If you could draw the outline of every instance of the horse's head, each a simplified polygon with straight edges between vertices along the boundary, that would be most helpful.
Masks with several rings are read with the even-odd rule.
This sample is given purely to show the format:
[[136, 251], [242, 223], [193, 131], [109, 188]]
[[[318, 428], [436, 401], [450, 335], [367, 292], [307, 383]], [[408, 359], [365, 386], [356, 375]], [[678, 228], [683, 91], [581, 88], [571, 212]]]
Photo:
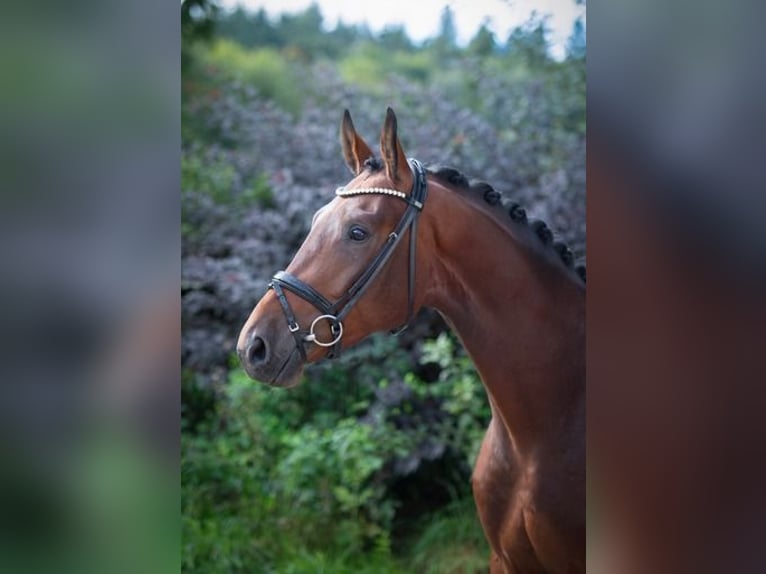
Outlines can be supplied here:
[[304, 364], [339, 353], [340, 345], [350, 347], [374, 331], [391, 329], [409, 320], [421, 300], [415, 283], [416, 223], [426, 195], [425, 171], [415, 160], [408, 162], [398, 138], [396, 116], [389, 108], [380, 139], [381, 160], [376, 158], [369, 147], [355, 130], [348, 111], [344, 113], [340, 132], [344, 158], [355, 178], [336, 191], [336, 197], [315, 214], [309, 234], [287, 269], [276, 274], [267, 293], [257, 305], [241, 330], [237, 350], [242, 364], [250, 377], [276, 386], [289, 387], [298, 383]]

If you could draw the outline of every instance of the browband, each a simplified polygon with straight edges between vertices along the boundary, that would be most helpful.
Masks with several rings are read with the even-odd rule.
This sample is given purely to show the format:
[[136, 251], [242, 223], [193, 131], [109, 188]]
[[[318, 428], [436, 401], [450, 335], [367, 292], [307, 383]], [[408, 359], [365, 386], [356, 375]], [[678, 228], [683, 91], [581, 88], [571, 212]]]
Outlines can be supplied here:
[[423, 203], [413, 198], [409, 195], [397, 190], [386, 188], [375, 187], [347, 189], [344, 187], [340, 187], [336, 189], [336, 196], [345, 197], [368, 194], [379, 194], [397, 197], [403, 200], [419, 209], [422, 209]]

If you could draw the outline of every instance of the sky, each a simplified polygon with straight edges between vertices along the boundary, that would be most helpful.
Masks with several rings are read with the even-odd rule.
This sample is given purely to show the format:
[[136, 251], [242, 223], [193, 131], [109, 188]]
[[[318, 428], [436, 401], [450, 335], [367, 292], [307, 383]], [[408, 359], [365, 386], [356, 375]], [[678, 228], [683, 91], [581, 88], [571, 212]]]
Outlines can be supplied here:
[[438, 33], [440, 16], [445, 5], [449, 5], [453, 10], [459, 43], [467, 43], [485, 20], [498, 41], [504, 41], [513, 28], [525, 22], [534, 10], [540, 15], [551, 15], [548, 23], [551, 30], [551, 52], [554, 57], [563, 57], [567, 40], [571, 32], [574, 21], [580, 16], [585, 20], [585, 6], [577, 6], [574, 0], [449, 0], [389, 0], [382, 2], [366, 2], [359, 0], [219, 0], [224, 8], [232, 8], [239, 4], [253, 11], [263, 8], [272, 17], [284, 12], [292, 13], [302, 11], [315, 1], [323, 14], [325, 26], [332, 30], [339, 20], [346, 24], [357, 24], [366, 23], [373, 32], [378, 32], [387, 26], [403, 25], [412, 40], [421, 41]]

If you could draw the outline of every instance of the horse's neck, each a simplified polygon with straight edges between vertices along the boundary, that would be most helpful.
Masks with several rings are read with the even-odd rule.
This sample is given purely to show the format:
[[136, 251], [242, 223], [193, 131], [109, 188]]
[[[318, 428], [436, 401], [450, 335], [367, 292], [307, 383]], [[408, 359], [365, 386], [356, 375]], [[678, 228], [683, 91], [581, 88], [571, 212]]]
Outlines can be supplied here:
[[584, 408], [585, 346], [584, 293], [566, 274], [522, 241], [514, 237], [510, 228], [471, 200], [437, 185], [428, 201], [434, 201], [432, 225], [435, 255], [430, 258], [428, 287], [425, 303], [441, 312], [456, 331], [473, 360], [489, 394], [494, 416], [501, 418], [509, 433], [515, 449], [521, 452], [534, 450], [546, 441], [555, 442], [576, 417], [574, 411]]

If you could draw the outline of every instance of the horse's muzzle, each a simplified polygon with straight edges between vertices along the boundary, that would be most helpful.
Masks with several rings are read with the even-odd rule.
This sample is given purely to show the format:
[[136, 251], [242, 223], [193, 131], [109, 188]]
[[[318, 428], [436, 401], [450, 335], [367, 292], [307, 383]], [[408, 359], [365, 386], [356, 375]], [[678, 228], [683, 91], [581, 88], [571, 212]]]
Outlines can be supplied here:
[[270, 361], [272, 357], [271, 349], [267, 341], [262, 337], [256, 334], [254, 329], [244, 338], [244, 341], [240, 340], [237, 347], [237, 352], [240, 362], [244, 369], [251, 378], [265, 382], [270, 380], [269, 373], [271, 369]]
[[268, 345], [262, 337], [255, 335], [250, 337], [244, 347], [238, 347], [237, 351], [240, 361], [249, 375], [252, 372], [257, 372], [266, 364], [269, 357], [269, 350]]
[[265, 333], [261, 333], [258, 328], [252, 328], [241, 334], [237, 347], [237, 353], [241, 364], [248, 376], [253, 379], [273, 386], [286, 387], [294, 386], [298, 382], [303, 362], [295, 349], [291, 338], [283, 337], [278, 337], [275, 341]]

